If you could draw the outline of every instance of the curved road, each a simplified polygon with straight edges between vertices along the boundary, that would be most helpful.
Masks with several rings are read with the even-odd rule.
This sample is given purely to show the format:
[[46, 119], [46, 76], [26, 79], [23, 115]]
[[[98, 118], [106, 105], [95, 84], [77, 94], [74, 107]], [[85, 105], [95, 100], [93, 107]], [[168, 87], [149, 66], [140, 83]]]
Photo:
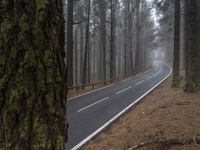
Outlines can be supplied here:
[[73, 98], [73, 100], [68, 101], [67, 105], [68, 111], [67, 109], [68, 120], [70, 125], [68, 130], [69, 136], [68, 142], [65, 147], [66, 150], [71, 150], [69, 149], [75, 150], [79, 148], [85, 144], [89, 140], [100, 132], [112, 122], [115, 120], [145, 96], [162, 83], [171, 73], [171, 68], [167, 65], [161, 64], [158, 66], [150, 69], [145, 72], [134, 77], [109, 86], [99, 90], [97, 90], [81, 96]]

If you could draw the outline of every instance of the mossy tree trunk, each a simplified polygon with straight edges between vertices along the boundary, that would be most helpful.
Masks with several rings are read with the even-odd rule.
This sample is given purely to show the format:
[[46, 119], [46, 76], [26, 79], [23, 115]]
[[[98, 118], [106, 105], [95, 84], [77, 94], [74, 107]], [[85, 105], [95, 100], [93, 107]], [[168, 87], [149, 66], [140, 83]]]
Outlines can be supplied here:
[[65, 54], [64, 51], [64, 22], [63, 15], [62, 0], [33, 0], [29, 1], [25, 0], [1, 0], [0, 3], [0, 149], [7, 150], [62, 150], [67, 139], [66, 135], [67, 127], [65, 116], [66, 104], [65, 106], [66, 88], [66, 69], [64, 61]]

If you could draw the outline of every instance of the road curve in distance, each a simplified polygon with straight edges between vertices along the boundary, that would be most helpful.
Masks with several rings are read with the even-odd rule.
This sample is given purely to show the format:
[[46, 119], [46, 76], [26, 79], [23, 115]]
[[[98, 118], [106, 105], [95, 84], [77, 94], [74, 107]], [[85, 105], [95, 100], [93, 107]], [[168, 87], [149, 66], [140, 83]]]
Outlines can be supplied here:
[[69, 137], [68, 142], [65, 146], [65, 150], [70, 150], [70, 149], [74, 150], [78, 149], [95, 136], [111, 123], [119, 117], [125, 112], [133, 106], [145, 96], [153, 90], [169, 77], [171, 73], [171, 68], [167, 65], [162, 63], [156, 67], [153, 67], [145, 72], [134, 77], [120, 82], [102, 89], [91, 92], [75, 98], [67, 102], [67, 118], [70, 125], [68, 131]]

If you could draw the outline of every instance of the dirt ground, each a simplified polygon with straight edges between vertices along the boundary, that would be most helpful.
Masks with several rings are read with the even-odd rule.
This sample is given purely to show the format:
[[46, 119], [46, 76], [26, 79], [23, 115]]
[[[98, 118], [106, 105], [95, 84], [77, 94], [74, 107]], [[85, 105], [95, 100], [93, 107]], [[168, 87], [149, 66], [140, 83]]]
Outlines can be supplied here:
[[[200, 150], [200, 146], [197, 144], [200, 140], [200, 93], [191, 94], [187, 94], [183, 92], [183, 87], [175, 90], [171, 88], [171, 79], [168, 79], [158, 88], [150, 94], [139, 104], [135, 108], [131, 110], [114, 123], [103, 132], [82, 148], [85, 150], [132, 150], [130, 149], [137, 145], [142, 147], [138, 148], [134, 148], [140, 150]], [[145, 145], [141, 146], [143, 142]]]

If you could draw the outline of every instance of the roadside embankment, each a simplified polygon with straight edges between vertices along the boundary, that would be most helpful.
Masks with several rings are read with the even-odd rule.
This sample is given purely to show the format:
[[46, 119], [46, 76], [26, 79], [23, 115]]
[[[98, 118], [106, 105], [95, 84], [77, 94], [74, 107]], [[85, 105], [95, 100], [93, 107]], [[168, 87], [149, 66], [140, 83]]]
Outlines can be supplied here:
[[200, 93], [183, 93], [183, 86], [178, 89], [171, 89], [171, 79], [168, 79], [153, 92], [149, 95], [145, 97], [143, 101], [140, 103], [133, 109], [127, 113], [102, 133], [94, 139], [84, 146], [83, 150], [136, 150], [134, 149], [141, 150], [199, 150], [200, 148], [199, 144], [200, 142]]

